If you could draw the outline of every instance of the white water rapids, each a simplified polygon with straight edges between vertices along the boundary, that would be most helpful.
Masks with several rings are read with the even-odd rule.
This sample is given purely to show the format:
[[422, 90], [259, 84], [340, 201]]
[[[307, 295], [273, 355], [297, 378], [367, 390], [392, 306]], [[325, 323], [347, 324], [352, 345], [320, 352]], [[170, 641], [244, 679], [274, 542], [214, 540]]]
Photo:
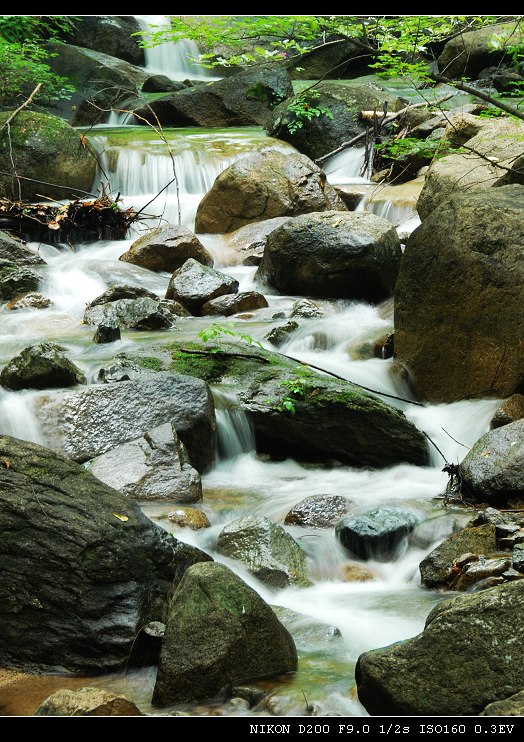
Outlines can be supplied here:
[[[233, 568], [271, 604], [293, 609], [304, 616], [294, 620], [290, 628], [296, 634], [301, 662], [295, 679], [287, 684], [285, 693], [293, 695], [285, 713], [303, 713], [302, 688], [323, 713], [358, 715], [366, 713], [352, 695], [354, 663], [361, 652], [412, 636], [422, 629], [426, 615], [440, 596], [419, 587], [418, 564], [427, 552], [462, 522], [464, 516], [433, 500], [445, 487], [447, 476], [440, 471], [444, 462], [435, 449], [431, 449], [433, 467], [419, 467], [403, 464], [384, 470], [355, 469], [345, 466], [311, 466], [291, 460], [273, 462], [256, 456], [250, 423], [225, 390], [216, 390], [220, 448], [216, 466], [204, 477], [204, 509], [211, 521], [211, 528], [196, 532], [175, 528], [177, 538], [196, 544]], [[412, 543], [395, 562], [367, 562], [374, 578], [367, 582], [344, 582], [341, 566], [352, 561], [335, 539], [332, 528], [325, 532], [304, 528], [288, 528], [306, 552], [314, 586], [270, 591], [238, 565], [215, 554], [216, 537], [226, 522], [247, 512], [262, 514], [281, 523], [290, 508], [305, 497], [322, 493], [342, 495], [353, 501], [355, 513], [379, 505], [400, 505], [414, 511], [421, 521]], [[97, 371], [118, 352], [154, 340], [168, 340], [169, 333], [123, 333], [123, 340], [107, 347], [92, 344], [93, 328], [81, 325], [84, 306], [114, 282], [143, 286], [163, 296], [170, 275], [153, 273], [117, 260], [133, 241], [133, 237], [125, 241], [87, 244], [73, 252], [66, 247], [31, 245], [50, 265], [41, 288], [54, 304], [43, 310], [2, 311], [0, 360], [3, 364], [29, 344], [49, 338], [63, 344], [70, 358], [94, 381]], [[324, 318], [305, 321], [282, 349], [284, 353], [332, 371], [358, 383], [389, 394], [409, 397], [409, 389], [393, 372], [393, 361], [378, 359], [359, 360], [355, 349], [364, 341], [392, 328], [391, 307], [340, 301], [318, 301], [325, 312]], [[183, 222], [191, 226], [197, 204], [214, 179], [229, 163], [253, 150], [274, 147], [289, 150], [288, 146], [269, 140], [257, 129], [217, 131], [192, 130], [168, 132], [179, 178]], [[132, 128], [97, 131], [96, 144], [103, 150], [102, 163], [114, 189], [122, 192], [126, 203], [140, 208], [172, 178], [172, 161], [152, 132]], [[486, 431], [497, 402], [481, 400], [422, 407], [396, 401], [414, 425], [427, 432], [450, 461], [460, 460], [468, 448]], [[31, 409], [37, 392], [4, 392], [0, 394], [0, 431], [45, 444]], [[274, 324], [273, 313], [289, 310], [296, 297], [268, 295], [269, 308], [256, 311], [251, 319], [237, 320], [243, 331], [260, 340]], [[139, 671], [126, 677], [98, 679], [96, 684], [127, 691], [147, 710], [153, 677], [150, 671]], [[309, 644], [303, 637], [304, 626], [319, 621], [336, 627], [342, 634], [339, 640]], [[146, 209], [176, 223], [176, 192], [171, 188]], [[329, 177], [333, 182], [338, 171], [344, 183], [358, 176], [360, 152], [348, 152], [345, 167], [339, 158]], [[255, 267], [227, 266], [223, 269], [239, 279], [242, 290], [253, 286]], [[228, 262], [228, 254], [219, 238], [202, 238], [221, 266]], [[183, 332], [194, 335], [211, 321], [201, 318], [185, 323]], [[170, 509], [170, 503], [143, 507], [152, 518]]]

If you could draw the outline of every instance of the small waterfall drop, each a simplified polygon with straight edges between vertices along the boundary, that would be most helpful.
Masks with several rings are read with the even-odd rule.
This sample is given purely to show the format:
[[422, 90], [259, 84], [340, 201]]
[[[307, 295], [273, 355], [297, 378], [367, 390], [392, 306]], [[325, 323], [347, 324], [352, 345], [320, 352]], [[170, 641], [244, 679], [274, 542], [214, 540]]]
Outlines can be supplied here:
[[7, 392], [2, 390], [0, 393], [0, 429], [3, 434], [42, 445], [45, 445], [44, 438], [36, 418], [33, 408], [33, 401], [38, 392]]
[[230, 460], [246, 454], [254, 453], [256, 449], [253, 425], [240, 406], [238, 400], [234, 395], [216, 387], [213, 390], [216, 413], [218, 447], [218, 461]]
[[[191, 59], [199, 58], [199, 50], [195, 42], [187, 39], [183, 39], [177, 42], [167, 42], [151, 48], [144, 48], [146, 67], [152, 74], [162, 74], [174, 80], [199, 79], [207, 77], [205, 69]], [[170, 27], [170, 21], [169, 16], [155, 15], [139, 15], [135, 17], [139, 22], [143, 30], [147, 31], [151, 26], [162, 27]]]
[[365, 154], [365, 147], [351, 147], [333, 156], [327, 160], [323, 167], [327, 177], [328, 182], [333, 185], [339, 185], [369, 182], [367, 177], [361, 175], [364, 166]]

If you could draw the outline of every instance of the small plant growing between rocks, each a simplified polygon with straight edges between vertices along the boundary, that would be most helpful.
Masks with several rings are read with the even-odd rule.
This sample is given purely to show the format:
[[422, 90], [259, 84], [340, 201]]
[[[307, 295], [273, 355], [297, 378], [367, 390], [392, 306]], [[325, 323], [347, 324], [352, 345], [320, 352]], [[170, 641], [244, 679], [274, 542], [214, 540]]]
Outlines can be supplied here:
[[289, 132], [293, 134], [304, 126], [305, 122], [310, 121], [314, 118], [318, 118], [324, 116], [329, 119], [333, 119], [333, 113], [325, 106], [319, 105], [315, 102], [320, 98], [320, 91], [314, 89], [298, 94], [287, 107], [287, 111], [293, 113], [294, 117], [287, 125]]

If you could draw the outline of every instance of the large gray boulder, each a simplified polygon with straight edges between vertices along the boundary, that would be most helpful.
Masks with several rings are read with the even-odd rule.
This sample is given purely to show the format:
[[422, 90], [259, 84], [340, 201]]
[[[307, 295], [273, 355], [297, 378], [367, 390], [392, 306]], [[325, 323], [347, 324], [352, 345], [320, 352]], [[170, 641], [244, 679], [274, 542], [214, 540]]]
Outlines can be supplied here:
[[307, 497], [295, 504], [287, 514], [284, 521], [285, 525], [291, 525], [315, 528], [326, 528], [336, 525], [342, 517], [350, 510], [353, 505], [351, 500], [343, 496], [330, 494], [318, 494]]
[[417, 202], [417, 210], [422, 220], [427, 218], [437, 206], [454, 194], [480, 190], [490, 190], [495, 186], [515, 184], [524, 184], [524, 141], [522, 137], [522, 123], [510, 118], [503, 118], [499, 120], [483, 121], [480, 130], [473, 136], [474, 128], [469, 130], [472, 134], [463, 137], [459, 143], [452, 140], [457, 134], [457, 120], [450, 121], [444, 133], [444, 138], [455, 144], [466, 145], [466, 151], [434, 159], [425, 177], [424, 186]]
[[524, 629], [521, 618], [524, 607], [524, 580], [493, 587], [475, 594], [466, 594], [437, 605], [428, 616], [424, 631], [414, 638], [362, 654], [358, 660], [355, 672], [359, 699], [370, 715], [419, 715], [438, 716], [479, 714], [487, 704], [507, 698], [523, 689], [521, 667], [524, 660]]
[[71, 98], [52, 102], [48, 107], [54, 112], [68, 119], [76, 126], [89, 125], [103, 122], [107, 119], [109, 109], [121, 106], [134, 95], [138, 95], [143, 84], [150, 75], [146, 70], [109, 54], [75, 45], [52, 41], [46, 44], [46, 48], [52, 54], [47, 61], [53, 72], [70, 79], [75, 88]]
[[235, 294], [238, 290], [239, 284], [237, 280], [225, 274], [210, 267], [202, 265], [191, 257], [177, 270], [172, 274], [166, 293], [166, 299], [178, 301], [193, 314], [199, 314], [204, 304], [218, 297], [228, 294]]
[[340, 520], [336, 527], [336, 535], [344, 547], [354, 556], [361, 559], [373, 559], [381, 561], [390, 561], [396, 554], [408, 535], [415, 527], [418, 521], [417, 517], [411, 512], [395, 508], [378, 507], [355, 516], [348, 515]]
[[[372, 84], [358, 81], [342, 85], [327, 81], [315, 86], [314, 92], [299, 95], [284, 101], [275, 108], [266, 124], [266, 130], [269, 135], [288, 142], [312, 159], [316, 159], [333, 151], [343, 143], [350, 140], [365, 131], [365, 125], [361, 117], [361, 111], [377, 110], [381, 114], [386, 103], [390, 112], [398, 110], [404, 106], [397, 96], [380, 87], [376, 82]], [[300, 119], [301, 126], [295, 129], [294, 125], [297, 121], [297, 116], [289, 107], [302, 102], [329, 112], [307, 119]]]
[[206, 266], [212, 266], [214, 261], [212, 256], [193, 233], [187, 228], [181, 225], [167, 225], [169, 226], [155, 228], [137, 239], [128, 250], [120, 256], [120, 260], [157, 272], [164, 271], [172, 273], [183, 265], [186, 260], [191, 258]]
[[519, 44], [524, 37], [523, 33], [518, 22], [508, 22], [485, 26], [472, 31], [457, 34], [446, 43], [438, 59], [438, 68], [440, 73], [449, 78], [460, 78], [464, 76], [474, 78], [485, 68], [499, 63], [506, 57], [512, 57], [509, 48]]
[[98, 480], [79, 465], [41, 446], [4, 436], [0, 440], [0, 455], [5, 463], [0, 481], [0, 557], [2, 565], [2, 579], [0, 583], [0, 665], [35, 672], [93, 674], [110, 672], [125, 668], [135, 637], [142, 626], [156, 616], [172, 585], [188, 565], [210, 558], [198, 550], [181, 543], [153, 524], [132, 501]]
[[[206, 355], [187, 353], [187, 344], [180, 341], [169, 343], [169, 349], [172, 355], [172, 369], [206, 379], [210, 384], [222, 384], [236, 394], [254, 426], [258, 451], [269, 452], [277, 457], [288, 456], [309, 461], [324, 461], [331, 458], [353, 466], [383, 468], [402, 462], [426, 465], [428, 456], [425, 437], [401, 412], [351, 384], [318, 374], [298, 362], [258, 347], [221, 340], [214, 348], [226, 352]], [[303, 389], [303, 395], [293, 395], [289, 390], [298, 384]], [[291, 413], [282, 406], [283, 401], [292, 402], [295, 412]]]
[[257, 278], [286, 294], [379, 301], [392, 295], [399, 270], [402, 253], [397, 232], [391, 223], [371, 213], [341, 213], [336, 210], [317, 213], [305, 214], [287, 222], [269, 234], [263, 257], [257, 273]]
[[168, 329], [174, 326], [178, 318], [188, 316], [189, 312], [177, 302], [162, 300], [158, 298], [143, 297], [134, 299], [122, 299], [102, 304], [88, 305], [84, 311], [83, 322], [87, 325], [111, 324], [133, 330], [159, 330]]
[[524, 420], [518, 420], [491, 431], [478, 440], [460, 464], [460, 472], [464, 489], [470, 495], [477, 501], [490, 503], [496, 506], [505, 503], [510, 498], [524, 498]]
[[67, 41], [77, 46], [83, 47], [124, 60], [134, 65], [141, 65], [145, 64], [144, 49], [138, 45], [138, 37], [133, 35], [140, 31], [141, 27], [137, 19], [133, 16], [82, 15], [72, 19], [73, 30]]
[[183, 503], [200, 501], [202, 497], [202, 487], [199, 473], [190, 465], [187, 451], [170, 423], [166, 423], [147, 432], [140, 438], [117, 446], [106, 453], [87, 462], [84, 466], [96, 477], [125, 495], [138, 501], [153, 500], [166, 500]]
[[303, 155], [277, 152], [264, 152], [247, 156], [232, 164], [218, 176], [212, 187], [200, 202], [196, 217], [195, 228], [198, 233], [224, 233], [234, 231], [247, 224], [284, 216], [295, 216], [305, 213], [332, 210], [347, 211], [335, 190], [327, 183], [325, 174], [311, 161]]
[[199, 471], [203, 471], [210, 466], [214, 459], [215, 437], [215, 421], [213, 400], [208, 386], [202, 380], [176, 374], [162, 372], [147, 377], [111, 384], [91, 385], [77, 391], [61, 392], [52, 395], [42, 394], [35, 400], [35, 411], [47, 443], [53, 450], [63, 453], [80, 462], [84, 462], [110, 450], [119, 444], [137, 439], [150, 430], [167, 422], [171, 423], [187, 448], [192, 465]]
[[209, 300], [202, 306], [201, 311], [202, 315], [216, 315], [229, 316], [241, 312], [249, 312], [268, 307], [268, 303], [265, 297], [261, 293], [254, 291], [249, 291], [232, 294], [228, 294]]
[[255, 576], [263, 582], [273, 587], [283, 588], [289, 585], [305, 586], [309, 584], [305, 553], [299, 545], [283, 527], [263, 516], [247, 515], [230, 522], [220, 533], [217, 542], [217, 552], [244, 563]]
[[450, 402], [464, 398], [486, 396], [506, 397], [519, 390], [524, 376], [524, 352], [520, 330], [524, 322], [524, 303], [522, 299], [522, 285], [524, 281], [521, 240], [524, 211], [524, 186], [512, 185], [484, 191], [457, 193], [439, 206], [413, 233], [406, 246], [395, 291], [395, 356], [411, 370], [416, 396], [431, 402]]
[[142, 716], [141, 712], [133, 702], [124, 696], [115, 694], [100, 688], [84, 687], [77, 690], [61, 689], [54, 692], [40, 704], [33, 716]]
[[491, 524], [485, 524], [474, 527], [468, 527], [453, 535], [444, 541], [426, 556], [419, 565], [422, 583], [429, 588], [447, 587], [454, 580], [458, 573], [453, 570], [455, 561], [466, 554], [479, 555], [489, 555], [497, 550], [496, 528]]
[[152, 702], [159, 706], [171, 705], [178, 702], [202, 700], [216, 695], [231, 684], [294, 671], [297, 666], [297, 655], [293, 639], [261, 597], [224, 565], [214, 563], [209, 565], [196, 565], [187, 571], [171, 601], [160, 658], [159, 669]]
[[[47, 114], [30, 111], [21, 111], [10, 124], [8, 138], [8, 129], [2, 126], [11, 112], [0, 112], [0, 196], [12, 200], [38, 200], [40, 194], [56, 199], [71, 198], [91, 191], [95, 175], [97, 163], [92, 149], [71, 126], [58, 117]], [[52, 185], [42, 184], [42, 180]]]
[[284, 67], [277, 65], [267, 67], [247, 69], [219, 81], [202, 84], [170, 94], [149, 102], [147, 107], [140, 108], [136, 111], [144, 120], [139, 119], [136, 123], [143, 124], [147, 121], [155, 126], [159, 121], [162, 126], [184, 127], [191, 126], [216, 127], [262, 125], [267, 121], [272, 108], [282, 100], [294, 94], [289, 74]]
[[23, 389], [39, 389], [68, 387], [86, 383], [86, 379], [83, 373], [64, 353], [64, 348], [54, 343], [46, 343], [25, 347], [20, 354], [9, 361], [0, 374], [0, 384], [5, 388], [16, 391]]

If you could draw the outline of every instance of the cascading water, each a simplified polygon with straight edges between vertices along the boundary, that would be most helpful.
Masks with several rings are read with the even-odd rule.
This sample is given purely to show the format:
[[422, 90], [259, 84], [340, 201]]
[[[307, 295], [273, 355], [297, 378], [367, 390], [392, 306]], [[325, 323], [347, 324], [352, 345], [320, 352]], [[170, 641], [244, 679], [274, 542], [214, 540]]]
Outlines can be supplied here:
[[[195, 61], [199, 55], [199, 50], [196, 42], [186, 39], [176, 42], [169, 41], [153, 47], [144, 49], [146, 67], [151, 73], [162, 74], [174, 80], [195, 79], [207, 78], [206, 71]], [[163, 28], [171, 26], [169, 16], [153, 15], [137, 15], [136, 18], [145, 32], [152, 28]]]
[[[302, 689], [323, 713], [357, 715], [365, 713], [357, 701], [349, 697], [356, 658], [363, 651], [407, 638], [421, 631], [428, 611], [441, 596], [418, 587], [418, 564], [435, 543], [450, 534], [463, 519], [464, 513], [435, 504], [434, 497], [443, 491], [447, 480], [441, 469], [444, 462], [434, 448], [431, 468], [402, 464], [383, 470], [356, 469], [345, 466], [314, 466], [290, 460], [272, 462], [256, 455], [249, 420], [223, 388], [215, 391], [220, 455], [213, 469], [203, 476], [204, 500], [202, 505], [211, 520], [211, 528], [195, 532], [179, 528], [162, 518], [157, 522], [176, 531], [177, 538], [197, 545], [232, 567], [270, 603], [299, 612], [289, 625], [299, 648], [299, 672], [287, 679], [283, 694], [292, 697], [284, 713], [305, 713]], [[418, 518], [417, 538], [399, 558], [389, 563], [367, 562], [370, 578], [367, 582], [344, 582], [344, 565], [356, 564], [335, 539], [332, 528], [325, 531], [286, 526], [307, 554], [313, 586], [272, 591], [254, 578], [242, 565], [215, 554], [217, 535], [227, 522], [246, 513], [259, 513], [282, 523], [288, 511], [302, 499], [315, 494], [343, 495], [352, 501], [355, 514], [373, 506], [398, 504], [409, 508]], [[154, 273], [118, 260], [133, 238], [118, 242], [101, 242], [79, 246], [75, 253], [64, 247], [32, 246], [49, 264], [40, 289], [53, 303], [47, 309], [11, 312], [3, 307], [0, 357], [4, 364], [26, 345], [49, 338], [63, 344], [68, 356], [94, 381], [98, 369], [111, 361], [116, 353], [169, 339], [169, 333], [123, 333], [122, 341], [105, 347], [92, 344], [93, 327], [81, 324], [84, 306], [113, 283], [143, 286], [163, 297], [169, 280], [168, 273]], [[339, 301], [318, 301], [326, 316], [304, 322], [281, 349], [285, 353], [381, 392], [409, 398], [409, 390], [394, 372], [394, 362], [376, 358], [361, 359], [359, 345], [392, 330], [391, 307]], [[260, 130], [181, 131], [168, 134], [178, 173], [184, 223], [191, 224], [191, 213], [217, 173], [233, 160], [255, 149], [288, 146], [266, 139]], [[122, 192], [126, 204], [141, 207], [172, 178], [172, 163], [163, 143], [151, 132], [131, 127], [98, 135], [103, 165], [114, 189]], [[404, 402], [387, 400], [402, 409], [411, 421], [429, 434], [449, 461], [460, 460], [470, 445], [486, 431], [497, 401], [485, 400], [421, 407]], [[44, 443], [33, 411], [40, 392], [2, 392], [0, 399], [0, 432]], [[89, 684], [127, 693], [149, 712], [154, 673], [147, 670], [89, 680]], [[276, 312], [288, 313], [296, 297], [266, 295], [270, 306], [235, 322], [262, 344]], [[167, 202], [165, 216], [176, 223], [176, 195], [172, 190], [146, 209], [160, 214]], [[175, 332], [191, 340], [212, 318], [197, 318], [181, 321]], [[241, 291], [253, 287], [254, 268], [246, 266], [223, 269], [239, 279]], [[339, 629], [341, 636], [329, 629], [326, 640], [310, 640], [309, 627], [321, 621]], [[146, 505], [143, 510], [152, 517], [163, 514], [176, 502]], [[218, 256], [220, 245], [204, 237], [206, 244]], [[19, 710], [13, 699], [9, 714]], [[188, 705], [188, 713], [204, 713]], [[275, 680], [273, 695], [282, 690]], [[67, 686], [67, 679], [61, 678], [59, 687]]]

